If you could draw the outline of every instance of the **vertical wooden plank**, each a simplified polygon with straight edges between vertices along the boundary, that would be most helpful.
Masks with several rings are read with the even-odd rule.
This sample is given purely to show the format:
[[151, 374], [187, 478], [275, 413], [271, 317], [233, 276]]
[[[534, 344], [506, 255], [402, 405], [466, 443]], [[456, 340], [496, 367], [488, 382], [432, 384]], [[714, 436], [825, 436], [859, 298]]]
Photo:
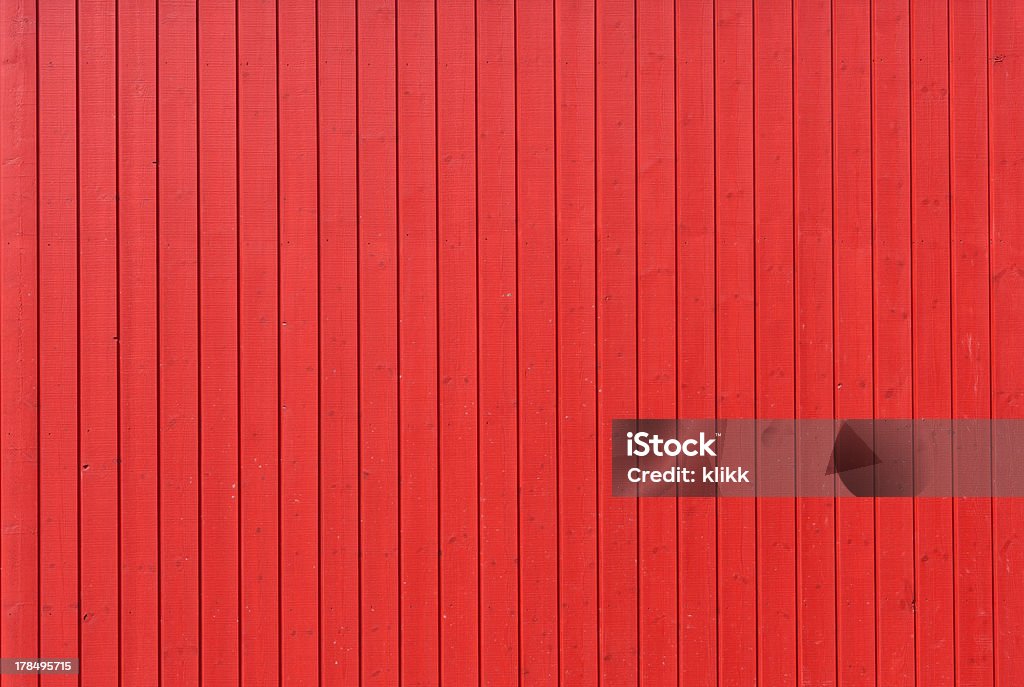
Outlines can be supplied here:
[[[638, 417], [676, 418], [676, 240], [674, 184], [675, 171], [673, 74], [674, 60], [673, 23], [667, 20], [674, 12], [672, 0], [636, 0], [636, 106], [637, 116], [636, 149], [637, 219]], [[665, 684], [677, 676], [677, 517], [675, 500], [654, 498], [639, 500], [639, 540], [640, 684]]]
[[360, 469], [362, 629], [362, 683], [367, 686], [394, 684], [398, 679], [399, 631], [398, 517], [398, 381], [397, 322], [396, 129], [396, 31], [394, 2], [363, 2], [357, 5], [359, 230], [360, 404]]
[[351, 3], [319, 3], [318, 8], [319, 63], [318, 106], [319, 117], [320, 347], [320, 427], [321, 483], [320, 508], [321, 680], [326, 684], [358, 684], [360, 659], [359, 514], [359, 439], [358, 260], [356, 164], [356, 59], [355, 8]]
[[[991, 418], [989, 248], [987, 63], [987, 2], [950, 2], [950, 126], [952, 266], [953, 418], [986, 419]], [[954, 627], [956, 683], [984, 686], [993, 684], [992, 500], [972, 497], [954, 500]], [[991, 470], [978, 458], [990, 458], [990, 435], [986, 434], [963, 448], [963, 455], [954, 452], [955, 477], [970, 473], [970, 479], [990, 484]]]
[[477, 150], [478, 264], [479, 426], [480, 668], [480, 682], [485, 685], [517, 684], [519, 672], [518, 544], [519, 528], [517, 405], [518, 401], [518, 334], [516, 220], [515, 10], [513, 1], [477, 3]]
[[[199, 682], [199, 498], [200, 482], [198, 447], [199, 379], [198, 340], [199, 312], [198, 293], [197, 82], [197, 9], [194, 0], [160, 0], [157, 7], [158, 179], [158, 276], [159, 444], [159, 523], [161, 684], [193, 685]], [[139, 668], [153, 673], [153, 666]]]
[[[949, 128], [948, 12], [946, 4], [911, 3], [911, 102], [912, 314], [914, 361], [914, 418], [950, 418], [952, 412], [950, 307]], [[952, 508], [950, 499], [919, 498], [915, 500], [916, 616], [918, 679], [922, 684], [943, 685], [953, 683], [953, 625]], [[936, 456], [952, 450], [948, 447], [936, 447]]]
[[[827, 419], [833, 417], [832, 227], [831, 17], [827, 3], [798, 0], [794, 10], [795, 51], [794, 62], [795, 229], [796, 377], [796, 419]], [[837, 679], [835, 585], [835, 506], [832, 498], [799, 498], [797, 505], [797, 527], [798, 679], [801, 684], [834, 685]], [[797, 451], [798, 483], [805, 465], [815, 464], [798, 436]]]
[[238, 7], [238, 98], [239, 234], [240, 420], [241, 482], [240, 486], [241, 574], [241, 684], [260, 685], [280, 680], [279, 577], [279, 414], [278, 346], [280, 325], [278, 305], [278, 192], [276, 30], [275, 7], [268, 3], [240, 0]]
[[199, 355], [200, 547], [200, 678], [203, 684], [238, 685], [240, 660], [239, 515], [239, 345], [237, 160], [236, 17], [234, 5], [200, 0], [198, 7], [198, 88], [199, 316]]
[[[716, 411], [715, 194], [714, 1], [676, 1], [676, 177], [678, 308], [678, 414], [684, 418], [714, 418]], [[693, 497], [679, 500], [678, 576], [686, 583], [679, 596], [679, 683], [696, 687], [717, 686], [717, 507], [714, 497]]]
[[85, 687], [107, 687], [118, 684], [120, 659], [118, 510], [119, 506], [118, 418], [117, 225], [117, 178], [116, 17], [114, 0], [82, 0], [78, 7], [78, 125], [79, 275], [78, 282], [79, 328], [78, 433], [80, 441], [79, 526], [80, 592], [80, 638], [81, 684]]
[[556, 252], [554, 205], [554, 71], [552, 2], [526, 0], [517, 3], [517, 199], [518, 237], [519, 405], [520, 562], [521, 674], [526, 684], [555, 684], [558, 679], [558, 564], [559, 558], [557, 490], [559, 476], [557, 470], [557, 321], [555, 260]]
[[[78, 328], [77, 149], [76, 7], [72, 1], [40, 2], [39, 7], [38, 44], [39, 64], [38, 101], [39, 127], [39, 295], [40, 551], [40, 598], [39, 655], [44, 656], [79, 656], [78, 474]], [[66, 684], [74, 678], [57, 675], [43, 675], [40, 684]]]
[[[5, 2], [0, 13], [3, 20], [0, 79], [0, 148], [4, 162], [0, 172], [0, 238], [3, 242], [0, 251], [0, 360], [5, 375], [0, 390], [0, 410], [3, 420], [0, 498], [0, 568], [1, 621], [0, 640], [5, 658], [36, 656], [39, 646], [39, 520], [38, 333], [38, 216], [37, 21], [36, 3]], [[27, 685], [39, 682], [33, 674], [3, 677], [4, 685]]]
[[[874, 315], [874, 348], [875, 416], [881, 420], [913, 418], [910, 242], [910, 106], [909, 0], [875, 0], [872, 11], [873, 91], [873, 125]], [[913, 685], [915, 680], [914, 648], [915, 644], [914, 610], [913, 501], [901, 498], [879, 498], [875, 500], [876, 669], [878, 685]]]
[[[755, 417], [755, 363], [753, 189], [753, 102], [752, 5], [728, 0], [716, 5], [716, 264], [717, 314], [716, 323], [718, 416], [727, 420]], [[756, 680], [757, 650], [757, 623], [756, 514], [753, 499], [719, 499], [718, 510], [719, 677], [723, 685], [747, 684]]]
[[[989, 4], [989, 94], [990, 158], [989, 162], [991, 214], [990, 218], [991, 282], [992, 390], [993, 418], [1020, 420], [1024, 415], [1024, 377], [1021, 373], [1021, 361], [1024, 356], [1024, 339], [1019, 335], [1024, 319], [1020, 306], [1024, 292], [1024, 238], [1021, 234], [1019, 220], [1024, 210], [1024, 143], [1020, 135], [1024, 120], [1021, 95], [1024, 84], [1024, 7], [1018, 3], [995, 0]], [[994, 501], [994, 528], [995, 684], [1010, 685], [1024, 672], [1024, 595], [1020, 594], [1019, 571], [1024, 561], [1024, 552], [1019, 543], [1024, 535], [1024, 506], [1019, 499], [1007, 498]], [[993, 449], [997, 456], [1008, 448], [997, 443]]]
[[[835, 350], [835, 414], [838, 419], [857, 419], [873, 417], [873, 336], [869, 324], [873, 318], [871, 142], [871, 6], [839, 1], [833, 5], [833, 92], [834, 204], [833, 261]], [[875, 612], [874, 507], [871, 499], [851, 495], [841, 480], [837, 481], [836, 530], [838, 678], [841, 685], [871, 685], [875, 684]]]
[[[754, 3], [754, 159], [755, 285], [756, 417], [767, 419], [792, 419], [795, 411], [795, 362], [793, 127], [793, 27], [792, 4], [762, 0]], [[770, 497], [757, 499], [758, 684], [786, 686], [795, 682], [797, 673], [796, 542], [796, 499]]]
[[637, 685], [639, 675], [637, 524], [637, 501], [611, 495], [611, 420], [637, 417], [636, 267], [635, 146], [635, 6], [631, 0], [598, 0], [596, 10], [597, 53], [596, 114], [597, 262], [598, 450], [599, 459], [598, 494], [598, 576], [600, 678], [602, 684]]
[[160, 465], [158, 313], [158, 244], [157, 173], [159, 164], [157, 145], [157, 9], [155, 4], [118, 6], [118, 196], [120, 431], [120, 488], [121, 680], [140, 685], [158, 684], [161, 666], [160, 529]]
[[280, 384], [280, 472], [281, 667], [283, 684], [299, 686], [318, 684], [319, 675], [319, 512], [318, 505], [320, 470], [319, 431], [318, 233], [316, 57], [316, 1], [278, 3], [279, 230]]
[[437, 143], [438, 245], [437, 249], [438, 291], [440, 466], [440, 608], [441, 678], [444, 683], [471, 684], [478, 681], [478, 593], [479, 577], [477, 517], [479, 502], [478, 488], [477, 365], [477, 237], [475, 191], [475, 67], [473, 6], [468, 3], [442, 1], [437, 4]]
[[435, 9], [433, 4], [402, 1], [398, 3], [398, 148], [399, 294], [400, 399], [402, 424], [400, 437], [401, 477], [401, 671], [403, 684], [420, 685], [438, 682], [440, 669], [439, 574], [438, 433], [437, 172], [435, 78]]
[[558, 368], [559, 541], [560, 545], [559, 614], [560, 682], [585, 687], [598, 685], [597, 500], [596, 427], [595, 254], [595, 107], [594, 4], [583, 0], [561, 0], [555, 3], [555, 182], [557, 258]]

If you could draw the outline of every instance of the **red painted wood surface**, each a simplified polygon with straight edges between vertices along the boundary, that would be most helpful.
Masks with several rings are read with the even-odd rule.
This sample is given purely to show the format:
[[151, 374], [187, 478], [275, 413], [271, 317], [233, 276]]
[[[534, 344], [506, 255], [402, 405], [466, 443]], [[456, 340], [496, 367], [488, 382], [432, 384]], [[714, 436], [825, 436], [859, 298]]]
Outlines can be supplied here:
[[675, 0], [210, 1], [0, 0], [0, 657], [81, 658], [81, 676], [1, 676], [0, 685], [771, 685], [1015, 685], [1024, 670], [1024, 507], [1015, 499], [632, 499], [611, 497], [609, 443], [612, 418], [1024, 417], [1024, 142], [1024, 7], [1015, 1]]

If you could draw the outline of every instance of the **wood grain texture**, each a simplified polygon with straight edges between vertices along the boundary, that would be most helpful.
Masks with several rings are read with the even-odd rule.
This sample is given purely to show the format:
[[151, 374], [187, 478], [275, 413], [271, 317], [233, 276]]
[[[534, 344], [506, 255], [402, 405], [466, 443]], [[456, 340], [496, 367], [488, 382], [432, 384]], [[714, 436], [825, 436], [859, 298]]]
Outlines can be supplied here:
[[198, 656], [201, 683], [240, 685], [239, 632], [241, 616], [239, 574], [240, 459], [239, 424], [239, 311], [238, 270], [239, 254], [236, 116], [237, 80], [235, 59], [238, 44], [233, 10], [215, 3], [201, 2], [198, 7], [197, 62], [205, 67], [197, 72], [198, 125], [198, 285], [199, 465], [199, 562], [200, 616]]
[[437, 180], [435, 124], [436, 87], [435, 74], [435, 31], [433, 7], [423, 3], [398, 3], [398, 177], [399, 265], [399, 328], [400, 401], [403, 427], [400, 436], [401, 541], [400, 545], [401, 619], [401, 667], [404, 685], [430, 684], [439, 680], [441, 628], [436, 618], [440, 608], [439, 526], [438, 419], [438, 357]]
[[[885, 280], [873, 280], [874, 414], [880, 418], [905, 418], [913, 415], [910, 235], [910, 70], [908, 2], [875, 2], [872, 18], [874, 66], [872, 76], [873, 254], [874, 272], [887, 274]], [[876, 684], [915, 685], [914, 652], [915, 641], [914, 528], [913, 502], [908, 499], [875, 499], [875, 540]]]
[[[672, 3], [664, 0], [636, 0], [636, 48], [637, 52], [636, 101], [637, 325], [638, 347], [637, 370], [638, 413], [640, 417], [677, 417], [676, 296], [675, 160], [673, 26], [665, 19], [673, 13]], [[646, 685], [671, 683], [678, 673], [678, 635], [676, 628], [679, 586], [667, 582], [677, 580], [677, 508], [674, 500], [649, 499], [639, 502], [638, 525], [639, 566], [640, 682]]]
[[240, 678], [245, 687], [280, 678], [279, 581], [279, 392], [278, 211], [276, 20], [273, 7], [266, 3], [238, 3], [238, 111], [237, 115], [239, 258], [239, 428], [241, 460], [240, 477], [240, 562], [239, 575], [242, 616], [240, 626]]
[[[161, 198], [159, 168], [160, 141], [159, 114], [167, 109], [167, 101], [159, 98], [159, 52], [156, 39], [159, 23], [156, 5], [138, 5], [118, 10], [116, 19], [117, 179], [116, 201], [117, 298], [118, 447], [115, 459], [120, 497], [118, 508], [120, 681], [157, 686], [165, 657], [164, 639], [176, 644], [172, 634], [164, 634], [163, 607], [174, 603], [163, 595], [167, 561], [178, 580], [185, 557], [165, 550], [164, 526], [173, 524], [161, 518], [163, 475], [185, 471], [195, 458], [187, 453], [163, 466], [161, 450], [165, 435], [162, 419], [170, 412], [173, 417], [179, 409], [163, 403], [169, 379], [161, 368], [162, 361], [171, 363], [170, 393], [183, 391], [174, 357], [189, 358], [181, 339], [174, 345], [171, 360], [167, 359], [166, 337], [183, 337], [184, 331], [168, 331], [167, 306], [173, 311], [176, 305], [159, 302], [169, 285], [161, 280], [161, 267], [166, 267], [168, 254], [181, 247], [175, 237], [189, 227], [161, 225]], [[168, 162], [172, 189], [176, 183], [175, 172], [183, 173], [182, 150], [176, 147]], [[195, 282], [177, 284], [186, 295], [195, 290]], [[193, 498], [192, 488], [181, 497], [186, 501]], [[179, 615], [186, 609], [174, 607]], [[161, 240], [168, 242], [162, 251]]]
[[479, 439], [480, 682], [491, 686], [518, 683], [520, 649], [519, 622], [519, 500], [518, 367], [518, 271], [516, 192], [516, 47], [515, 4], [510, 0], [478, 4], [476, 21], [477, 163], [478, 272], [479, 316]]
[[[39, 651], [48, 655], [77, 654], [79, 638], [78, 599], [80, 572], [78, 553], [79, 489], [78, 440], [78, 297], [77, 171], [76, 140], [77, 128], [75, 6], [72, 2], [41, 3], [38, 33], [40, 65], [38, 87], [39, 126], [38, 193], [39, 226], [39, 421]], [[66, 676], [42, 676], [40, 684], [62, 684]]]
[[[38, 13], [34, 3], [6, 3], [0, 6], [0, 57], [3, 65], [0, 69], [0, 151], [5, 161], [0, 169], [0, 306], [0, 364], [4, 373], [0, 385], [0, 412], [2, 416], [2, 437], [0, 441], [0, 561], [0, 655], [20, 656], [37, 650], [40, 633], [40, 527], [39, 326], [39, 174], [37, 44]], [[4, 676], [4, 684], [27, 685], [37, 682], [32, 675]]]
[[198, 146], [196, 3], [192, 0], [165, 0], [158, 4], [158, 143], [158, 334], [159, 445], [160, 457], [171, 455], [175, 460], [159, 460], [159, 525], [161, 674], [168, 684], [185, 685], [199, 682], [200, 582], [200, 500], [201, 484], [199, 446], [199, 341]]
[[78, 600], [80, 622], [79, 657], [83, 665], [81, 684], [88, 687], [118, 684], [120, 660], [119, 524], [118, 451], [118, 281], [116, 214], [118, 205], [117, 158], [116, 16], [113, 1], [99, 0], [78, 5], [78, 70], [77, 192], [78, 204], [78, 313], [77, 332], [79, 375], [77, 388], [79, 459], [79, 558], [81, 569]]
[[320, 443], [320, 676], [323, 683], [358, 684], [360, 668], [359, 643], [360, 624], [359, 507], [359, 406], [351, 400], [359, 398], [358, 267], [358, 220], [356, 110], [356, 8], [339, 3], [320, 5], [317, 15], [318, 82], [317, 87], [318, 118], [319, 257]]
[[[675, 191], [677, 222], [677, 411], [680, 417], [709, 418], [716, 417], [717, 370], [716, 328], [706, 324], [716, 322], [715, 256], [715, 185], [711, 183], [693, 184], [693, 179], [713, 179], [715, 167], [714, 69], [714, 3], [710, 1], [695, 3], [677, 3], [675, 41], [676, 176]], [[679, 501], [678, 540], [678, 660], [680, 684], [703, 686], [718, 684], [717, 508], [713, 497], [701, 497]], [[703, 327], [688, 327], [688, 322], [703, 322]]]
[[[861, 38], [870, 33], [871, 19], [870, 6], [856, 3], [837, 3], [833, 8], [833, 182], [834, 204], [833, 248], [835, 375], [835, 414], [840, 418], [873, 416], [873, 372], [874, 346], [871, 329], [863, 324], [874, 320], [871, 197], [871, 43]], [[874, 686], [876, 679], [872, 666], [875, 653], [875, 520], [872, 500], [842, 498], [836, 502], [836, 535], [838, 676], [840, 685]], [[839, 481], [837, 491], [842, 494], [845, 486]]]
[[[754, 205], [755, 239], [754, 271], [755, 287], [755, 407], [757, 418], [791, 418], [795, 411], [795, 331], [793, 129], [793, 5], [768, 0], [754, 5]], [[796, 618], [796, 499], [770, 498], [757, 502], [757, 668], [758, 684], [785, 685], [794, 683], [797, 673]]]
[[[1022, 357], [1024, 11], [1013, 1], [638, 0], [396, 1], [0, 0], [0, 450], [0, 657], [81, 658], [81, 676], [0, 676], [5, 685], [525, 685], [714, 687], [729, 685], [1013, 685], [1022, 671], [1021, 504], [1002, 498], [627, 499], [610, 495], [611, 421], [621, 418], [1020, 418], [1024, 401]], [[1005, 436], [941, 447], [955, 469], [966, 453], [991, 452], [997, 483]], [[790, 448], [803, 457], [814, 447], [798, 438]]]
[[594, 4], [580, 0], [568, 0], [555, 3], [555, 184], [555, 220], [557, 248], [557, 388], [559, 570], [559, 656], [561, 684], [594, 685], [598, 677], [598, 619], [597, 514], [595, 507], [597, 495], [596, 357], [595, 204], [595, 144], [594, 135], [595, 101]]
[[436, 44], [437, 226], [436, 254], [438, 314], [439, 438], [440, 678], [449, 684], [472, 684], [479, 681], [479, 590], [478, 397], [478, 313], [475, 128], [475, 32], [474, 13], [467, 3], [442, 1], [437, 4]]
[[357, 133], [359, 319], [359, 400], [360, 438], [359, 456], [361, 661], [361, 684], [393, 685], [399, 678], [399, 503], [398, 402], [399, 374], [396, 323], [398, 319], [396, 102], [396, 29], [395, 4], [362, 1], [357, 4]]
[[[1022, 338], [1013, 334], [1022, 324], [1020, 303], [1024, 280], [1021, 262], [1024, 258], [1024, 236], [1014, 219], [1023, 210], [1021, 193], [1024, 188], [1024, 145], [1017, 135], [1024, 111], [1016, 105], [1010, 91], [1024, 76], [1024, 43], [1021, 32], [1024, 27], [1024, 9], [1016, 3], [992, 2], [988, 19], [989, 68], [987, 105], [989, 128], [989, 260], [991, 297], [990, 320], [992, 343], [992, 417], [1018, 419], [1024, 416], [1024, 385], [1021, 380]], [[995, 683], [1004, 686], [1024, 669], [1024, 600], [1015, 592], [1014, 573], [1024, 562], [1024, 552], [1019, 544], [1024, 533], [1024, 508], [1017, 500], [997, 499], [994, 503], [993, 528], [993, 574]], [[997, 436], [993, 449], [996, 466], [1003, 447]]]
[[636, 186], [636, 127], [635, 48], [633, 31], [636, 19], [634, 3], [622, 0], [600, 0], [596, 6], [596, 133], [596, 201], [597, 357], [598, 484], [598, 576], [599, 684], [637, 684], [639, 677], [638, 507], [636, 500], [611, 497], [610, 469], [611, 461], [610, 439], [612, 419], [637, 417], [637, 381]]

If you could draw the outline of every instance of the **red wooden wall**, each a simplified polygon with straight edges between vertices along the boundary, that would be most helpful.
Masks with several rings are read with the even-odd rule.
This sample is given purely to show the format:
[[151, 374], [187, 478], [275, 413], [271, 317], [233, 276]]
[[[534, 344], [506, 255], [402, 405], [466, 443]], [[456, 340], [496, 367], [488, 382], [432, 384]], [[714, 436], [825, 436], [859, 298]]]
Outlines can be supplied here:
[[[610, 496], [610, 420], [631, 417], [1024, 417], [1024, 5], [1014, 0], [435, 0], [1, 0], [0, 135], [0, 407], [0, 657], [81, 657], [81, 677], [43, 676], [43, 685], [524, 685], [1016, 685], [1024, 673], [1024, 503], [981, 499], [617, 499]], [[3, 686], [37, 684], [37, 676], [3, 676]]]

